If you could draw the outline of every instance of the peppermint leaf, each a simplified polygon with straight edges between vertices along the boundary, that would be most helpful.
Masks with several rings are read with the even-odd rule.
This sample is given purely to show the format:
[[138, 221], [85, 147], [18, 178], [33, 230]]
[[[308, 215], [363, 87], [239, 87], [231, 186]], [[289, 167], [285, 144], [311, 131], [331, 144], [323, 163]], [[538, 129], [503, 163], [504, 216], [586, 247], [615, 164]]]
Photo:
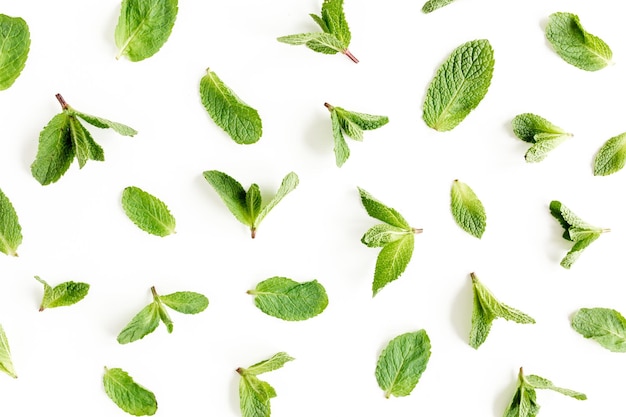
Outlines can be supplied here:
[[208, 307], [209, 301], [206, 296], [195, 292], [184, 291], [182, 292], [176, 292], [171, 294], [159, 296], [161, 302], [174, 310], [184, 314], [196, 314], [202, 312]]
[[139, 133], [134, 129], [126, 125], [116, 122], [111, 121], [103, 118], [91, 115], [74, 110], [75, 115], [81, 118], [88, 123], [96, 127], [105, 129], [110, 128], [121, 135], [131, 137]]
[[484, 39], [471, 41], [457, 47], [437, 71], [428, 88], [423, 108], [423, 118], [428, 126], [438, 131], [449, 131], [458, 125], [482, 100], [486, 94], [490, 85], [494, 67], [493, 51], [489, 41]]
[[523, 324], [531, 323], [535, 323], [534, 319], [520, 311], [506, 305], [498, 301], [488, 288], [480, 282], [474, 273], [471, 273], [473, 296], [473, 302], [472, 325], [470, 333], [469, 342], [470, 346], [476, 349], [485, 341], [490, 331], [493, 320], [501, 318]]
[[349, 111], [339, 107], [333, 106], [324, 102], [325, 107], [330, 111], [333, 136], [335, 144], [334, 148], [337, 166], [341, 167], [349, 157], [350, 152], [343, 136], [344, 134], [357, 141], [362, 141], [363, 137], [363, 130], [373, 130], [385, 125], [389, 121], [388, 117], [361, 113]]
[[116, 60], [125, 55], [131, 61], [140, 61], [150, 57], [157, 53], [169, 38], [177, 16], [178, 8], [178, 0], [123, 0], [119, 19], [115, 31], [115, 43], [119, 50]]
[[72, 305], [82, 300], [87, 295], [90, 285], [86, 283], [69, 281], [52, 287], [39, 277], [35, 275], [35, 279], [44, 285], [44, 293], [42, 301], [40, 305], [39, 311], [43, 311], [44, 309]]
[[270, 399], [276, 397], [276, 393], [273, 387], [266, 382], [258, 379], [256, 375], [281, 368], [287, 362], [293, 360], [290, 356], [283, 352], [275, 354], [272, 358], [260, 362], [248, 368], [238, 368], [237, 371], [241, 377], [239, 385], [240, 406], [242, 417], [269, 417], [271, 409], [270, 404]]
[[422, 12], [426, 14], [434, 11], [451, 3], [456, 0], [429, 0], [424, 4], [422, 8]]
[[393, 226], [406, 230], [411, 229], [408, 223], [401, 214], [394, 209], [383, 204], [362, 188], [358, 188], [361, 200], [362, 203], [368, 214], [372, 217]]
[[141, 385], [135, 382], [129, 374], [120, 368], [113, 368], [109, 369], [105, 366], [105, 372], [103, 378], [104, 389], [108, 397], [120, 408], [124, 411], [132, 415], [137, 416], [154, 415], [157, 410], [157, 403], [155, 395], [150, 391]]
[[[299, 183], [299, 178], [294, 172], [290, 172], [284, 177], [278, 190], [276, 194], [260, 211], [253, 222], [253, 229], [255, 230], [270, 211], [288, 194], [296, 188]], [[252, 217], [255, 213], [251, 213]]]
[[377, 259], [372, 289], [374, 297], [384, 286], [397, 279], [404, 272], [410, 261], [413, 252], [414, 244], [414, 235], [410, 233], [398, 240], [392, 242], [384, 246], [380, 252]]
[[176, 221], [165, 204], [161, 200], [137, 187], [131, 186], [124, 189], [122, 196], [122, 206], [129, 219], [141, 229], [151, 234], [162, 237], [175, 233], [175, 229]]
[[295, 360], [286, 353], [284, 352], [280, 352], [267, 359], [259, 362], [247, 368], [240, 368], [241, 370], [240, 374], [247, 374], [258, 375], [276, 370], [282, 368], [287, 362]]
[[18, 217], [12, 204], [6, 195], [0, 189], [0, 251], [10, 256], [17, 256], [17, 249], [22, 241], [22, 230], [18, 220]]
[[582, 308], [573, 315], [572, 322], [572, 327], [585, 338], [593, 339], [603, 347], [613, 352], [626, 352], [626, 319], [616, 310], [605, 308]]
[[585, 31], [581, 24], [578, 16], [570, 13], [557, 12], [549, 16], [549, 20], [546, 29], [546, 37], [558, 55], [564, 60], [570, 64], [587, 71], [596, 71], [605, 67], [611, 62], [612, 56], [612, 52], [609, 46], [601, 39]]
[[538, 162], [544, 159], [550, 151], [573, 135], [566, 132], [540, 116], [530, 113], [524, 113], [518, 115], [513, 119], [512, 124], [514, 134], [520, 139], [533, 144], [526, 153], [525, 158], [527, 162]]
[[257, 110], [251, 107], [244, 102], [227, 86], [223, 82], [214, 71], [207, 69], [206, 74], [200, 81], [200, 95], [202, 103], [212, 120], [221, 128], [238, 144], [252, 144], [257, 142], [260, 138], [262, 134], [262, 122]]
[[125, 344], [139, 340], [151, 333], [158, 327], [160, 320], [158, 304], [154, 302], [143, 308], [137, 315], [135, 315], [132, 319], [122, 330], [119, 334], [117, 338], [118, 343]]
[[383, 247], [388, 244], [402, 238], [411, 232], [401, 228], [387, 224], [379, 224], [372, 227], [365, 233], [361, 239], [362, 243], [369, 247]]
[[527, 375], [526, 378], [526, 382], [534, 388], [537, 389], [545, 389], [560, 393], [566, 396], [580, 400], [586, 400], [587, 398], [585, 394], [575, 391], [569, 389], [561, 388], [556, 386], [550, 381], [546, 379], [536, 375]]
[[22, 18], [8, 16], [0, 13], [0, 90], [8, 89], [16, 80], [24, 68], [27, 60], [30, 47], [30, 35], [28, 25]]
[[103, 150], [93, 139], [90, 134], [77, 119], [76, 116], [70, 115], [69, 120], [70, 134], [75, 151], [79, 164], [79, 168], [83, 168], [88, 159], [89, 160], [104, 161], [104, 154]]
[[626, 163], [626, 132], [612, 138], [605, 142], [596, 155], [594, 161], [594, 176], [604, 176], [612, 174], [622, 169]]
[[268, 315], [289, 321], [300, 321], [309, 319], [318, 315], [324, 311], [328, 304], [328, 298], [324, 287], [315, 280], [303, 283], [299, 283], [288, 278], [280, 277], [273, 277], [259, 283], [254, 290], [249, 290], [247, 293], [254, 296], [255, 306]]
[[388, 398], [392, 395], [396, 397], [406, 396], [410, 394], [415, 387], [426, 368], [430, 357], [431, 351], [430, 339], [424, 330], [420, 330], [415, 332], [407, 333], [398, 336], [391, 340], [381, 353], [378, 360], [375, 373], [379, 387], [385, 392], [385, 397]]
[[480, 239], [485, 231], [486, 225], [486, 213], [483, 205], [474, 192], [468, 185], [458, 180], [454, 180], [451, 190], [451, 210], [456, 223], [464, 230], [468, 233]]
[[17, 378], [17, 375], [13, 366], [10, 349], [9, 345], [8, 340], [2, 326], [0, 324], [0, 371], [5, 373], [14, 378]]

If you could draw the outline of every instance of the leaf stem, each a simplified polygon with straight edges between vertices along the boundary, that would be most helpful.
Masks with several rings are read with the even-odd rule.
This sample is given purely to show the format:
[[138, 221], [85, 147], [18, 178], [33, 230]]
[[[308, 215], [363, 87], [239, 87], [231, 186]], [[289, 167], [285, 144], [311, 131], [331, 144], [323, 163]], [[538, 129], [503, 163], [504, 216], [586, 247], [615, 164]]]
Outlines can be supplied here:
[[330, 103], [325, 102], [324, 105], [329, 111], [332, 111], [334, 108], [335, 107], [329, 104]]
[[412, 233], [415, 234], [419, 234], [423, 233], [423, 229], [421, 228], [411, 228]]
[[157, 300], [159, 297], [156, 291], [155, 286], [152, 286], [150, 289], [154, 299]]
[[342, 52], [347, 56], [355, 63], [359, 63], [359, 61], [350, 51], [346, 49]]
[[605, 228], [601, 230], [601, 233], [607, 233], [611, 231], [611, 229], [609, 228]]
[[69, 106], [62, 96], [60, 96], [62, 95], [57, 93], [55, 96], [59, 102], [62, 107], [63, 110], [67, 110]]

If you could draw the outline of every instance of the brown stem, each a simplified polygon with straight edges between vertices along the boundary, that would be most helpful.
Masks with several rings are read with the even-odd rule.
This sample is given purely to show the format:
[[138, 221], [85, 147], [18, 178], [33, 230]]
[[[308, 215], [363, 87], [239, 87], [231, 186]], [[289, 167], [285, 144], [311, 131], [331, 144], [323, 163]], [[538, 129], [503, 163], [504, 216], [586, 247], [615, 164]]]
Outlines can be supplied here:
[[62, 94], [56, 94], [55, 96], [59, 102], [62, 107], [63, 110], [66, 110], [69, 106], [67, 103], [61, 95]]
[[332, 111], [334, 107], [335, 106], [330, 105], [329, 103], [325, 102], [324, 105], [329, 111]]
[[151, 288], [151, 292], [155, 300], [156, 299], [158, 298], [158, 295], [156, 291], [155, 286], [152, 286]]
[[347, 56], [355, 63], [359, 63], [359, 61], [350, 51], [346, 49], [343, 53]]
[[253, 227], [249, 230], [251, 230], [251, 238], [254, 239], [256, 235], [256, 228]]
[[415, 234], [419, 234], [423, 233], [423, 229], [421, 228], [412, 228], [412, 232]]

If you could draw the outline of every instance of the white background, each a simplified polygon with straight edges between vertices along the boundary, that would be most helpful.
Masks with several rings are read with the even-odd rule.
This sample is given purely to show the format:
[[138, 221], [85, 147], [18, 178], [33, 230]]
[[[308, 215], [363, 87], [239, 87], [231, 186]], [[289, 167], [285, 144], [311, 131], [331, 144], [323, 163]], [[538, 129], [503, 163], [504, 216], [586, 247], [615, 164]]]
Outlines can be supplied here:
[[[277, 36], [317, 30], [308, 13], [319, 13], [322, 0], [226, 1], [182, 0], [172, 35], [158, 54], [141, 62], [117, 61], [113, 35], [120, 8], [119, 0], [3, 1], [0, 13], [25, 18], [33, 39], [26, 68], [11, 89], [0, 92], [0, 186], [16, 208], [25, 235], [17, 258], [0, 257], [0, 321], [9, 338], [18, 380], [0, 374], [3, 416], [124, 416], [102, 389], [103, 367], [121, 367], [157, 395], [160, 416], [239, 416], [236, 370], [284, 351], [297, 359], [265, 377], [279, 393], [272, 401], [272, 416], [451, 416], [501, 416], [514, 391], [519, 367], [589, 396], [582, 402], [547, 391], [537, 392], [542, 416], [612, 415], [622, 408], [626, 357], [606, 350], [571, 330], [570, 317], [580, 307], [611, 307], [626, 313], [624, 272], [626, 171], [607, 177], [592, 177], [592, 157], [607, 139], [625, 131], [626, 61], [624, 7], [614, 1], [540, 1], [460, 0], [427, 16], [421, 13], [422, 1], [346, 0], [345, 11], [353, 36], [350, 50], [362, 61], [356, 65], [341, 55], [329, 56], [275, 41]], [[437, 68], [459, 44], [482, 37], [492, 42], [496, 63], [491, 88], [482, 103], [452, 132], [440, 133], [426, 127], [420, 115], [425, 91]], [[59, 93], [76, 109], [133, 126], [140, 133], [131, 139], [107, 130], [89, 128], [106, 153], [106, 162], [89, 161], [81, 171], [76, 162], [57, 183], [43, 187], [29, 174], [41, 130], [60, 109], [54, 94]], [[377, 251], [361, 245], [360, 236], [377, 221], [366, 216], [355, 187], [361, 186], [425, 231], [417, 236], [413, 259], [402, 277], [371, 298], [371, 285]], [[379, 353], [392, 337], [424, 328], [432, 340], [432, 357], [417, 387], [409, 397], [385, 399], [373, 375]], [[209, 168], [226, 172], [244, 184], [258, 183], [264, 196], [271, 197], [288, 171], [297, 172], [301, 184], [264, 220], [254, 241], [201, 176]], [[331, 302], [323, 314], [306, 322], [284, 322], [259, 312], [245, 291], [273, 275], [303, 281], [318, 279], [326, 288]], [[264, 137], [255, 145], [237, 145], [211, 121], [200, 103], [198, 85], [208, 66], [245, 101], [260, 111]], [[556, 10], [577, 13], [586, 29], [604, 39], [613, 49], [615, 65], [591, 74], [563, 62], [543, 37], [547, 17]], [[211, 301], [207, 311], [193, 317], [172, 312], [176, 329], [169, 335], [163, 326], [139, 342], [119, 346], [115, 336], [150, 299], [151, 285], [163, 294], [186, 290], [204, 293]], [[468, 345], [472, 297], [469, 275], [472, 271], [504, 302], [536, 318], [535, 326], [497, 320], [486, 343], [476, 351]], [[121, 191], [133, 184], [166, 201], [177, 221], [177, 234], [164, 238], [147, 235], [126, 218], [120, 204]], [[509, 123], [516, 113], [535, 112], [575, 135], [539, 164], [528, 164], [522, 159], [528, 145], [513, 136]], [[348, 140], [352, 155], [341, 170], [335, 166], [329, 115], [323, 102], [351, 110], [389, 116], [390, 124], [366, 134], [363, 144]], [[558, 265], [570, 246], [547, 208], [557, 198], [590, 224], [613, 229], [591, 245], [569, 271]], [[488, 226], [481, 241], [456, 226], [449, 210], [449, 188], [456, 177], [471, 186], [487, 208]], [[43, 288], [32, 277], [38, 274], [52, 285], [71, 280], [91, 283], [90, 295], [75, 306], [37, 312]]]

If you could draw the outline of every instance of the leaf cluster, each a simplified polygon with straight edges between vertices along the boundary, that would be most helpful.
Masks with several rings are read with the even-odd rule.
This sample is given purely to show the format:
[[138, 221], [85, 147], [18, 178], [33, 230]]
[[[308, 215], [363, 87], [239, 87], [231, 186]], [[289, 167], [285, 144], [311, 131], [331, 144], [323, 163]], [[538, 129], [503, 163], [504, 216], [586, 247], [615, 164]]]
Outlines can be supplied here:
[[105, 372], [103, 376], [103, 384], [105, 392], [110, 399], [122, 410], [132, 415], [137, 416], [154, 415], [158, 407], [156, 398], [154, 393], [134, 381], [134, 379], [125, 371], [120, 368], [110, 368], [105, 367]]
[[295, 359], [283, 352], [279, 352], [270, 358], [262, 361], [247, 368], [240, 367], [236, 371], [240, 374], [241, 378], [239, 384], [240, 409], [243, 417], [269, 417], [271, 409], [270, 406], [270, 399], [276, 397], [276, 391], [270, 384], [256, 377], [260, 374], [269, 372], [283, 367], [285, 363]]
[[562, 260], [560, 264], [566, 269], [570, 269], [572, 265], [579, 257], [584, 249], [588, 247], [593, 242], [600, 237], [601, 234], [609, 231], [611, 229], [604, 229], [593, 226], [585, 222], [559, 201], [553, 200], [550, 204], [550, 211], [553, 217], [558, 220], [561, 225], [564, 229], [563, 238], [574, 243], [571, 249]]
[[526, 142], [532, 143], [532, 145], [525, 154], [525, 158], [526, 162], [541, 162], [548, 154], [548, 153], [573, 135], [554, 125], [547, 120], [537, 115], [530, 113], [516, 115], [512, 122], [513, 133], [520, 139]]
[[576, 312], [572, 318], [572, 328], [584, 337], [594, 340], [603, 347], [613, 352], [626, 352], [626, 320], [621, 313], [613, 309], [605, 308], [582, 308]]
[[265, 280], [259, 283], [254, 290], [247, 291], [247, 293], [254, 296], [254, 302], [257, 307], [266, 314], [275, 317], [288, 321], [302, 321], [316, 316], [322, 313], [328, 305], [328, 298], [325, 288], [316, 280], [300, 283], [285, 277], [274, 277]]
[[325, 107], [330, 111], [331, 117], [332, 130], [334, 141], [334, 151], [336, 159], [336, 164], [339, 168], [346, 162], [350, 155], [350, 151], [343, 134], [357, 141], [363, 141], [363, 130], [373, 130], [383, 126], [389, 122], [388, 117], [354, 112], [325, 103]]
[[397, 279], [405, 270], [412, 256], [414, 245], [414, 234], [422, 233], [422, 229], [412, 228], [400, 213], [377, 200], [364, 189], [358, 188], [363, 206], [370, 216], [383, 222], [370, 228], [361, 238], [361, 242], [369, 247], [382, 247], [377, 259], [372, 289], [374, 296], [387, 284]]
[[38, 276], [34, 278], [44, 286], [44, 294], [39, 309], [40, 312], [47, 308], [52, 308], [72, 305], [82, 300], [88, 293], [90, 285], [86, 283], [70, 281], [62, 283], [54, 287], [52, 287], [45, 281]]
[[196, 314], [202, 312], [207, 308], [209, 301], [204, 295], [194, 292], [187, 291], [174, 293], [166, 295], [158, 295], [154, 287], [150, 287], [153, 297], [153, 302], [146, 306], [136, 315], [132, 319], [118, 335], [117, 340], [120, 344], [124, 344], [136, 341], [153, 332], [159, 325], [162, 320], [170, 334], [173, 330], [173, 323], [165, 306], [184, 314]]
[[212, 186], [235, 217], [239, 221], [250, 228], [252, 238], [255, 238], [258, 226], [268, 213], [288, 194], [296, 188], [299, 183], [299, 177], [292, 171], [284, 177], [280, 186], [275, 196], [265, 205], [263, 205], [260, 190], [258, 185], [253, 183], [246, 192], [241, 184], [233, 178], [222, 172], [215, 170], [202, 172], [207, 182]]

